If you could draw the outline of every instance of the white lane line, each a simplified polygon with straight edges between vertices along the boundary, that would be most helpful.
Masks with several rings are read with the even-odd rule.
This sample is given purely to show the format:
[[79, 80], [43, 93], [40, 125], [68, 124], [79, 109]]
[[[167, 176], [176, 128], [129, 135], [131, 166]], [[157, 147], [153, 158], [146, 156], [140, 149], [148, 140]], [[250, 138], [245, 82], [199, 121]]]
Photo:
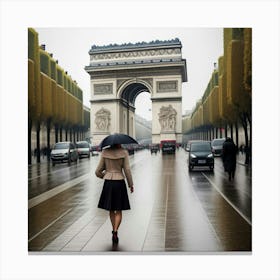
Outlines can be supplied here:
[[68, 167], [64, 167], [60, 169], [56, 170], [53, 170], [49, 172], [45, 173], [43, 173], [35, 177], [29, 178], [28, 181], [31, 181], [41, 177], [46, 176], [50, 174], [54, 174], [60, 172], [60, 171], [64, 171], [65, 169], [69, 169], [69, 165]]
[[167, 213], [168, 207], [169, 191], [169, 180], [166, 187], [167, 188], [166, 190], [166, 194], [165, 209], [164, 225], [163, 231], [164, 231], [164, 248], [165, 250], [166, 239], [166, 235], [167, 219]]
[[63, 217], [73, 209], [74, 208], [70, 208], [52, 222], [47, 226], [40, 231], [28, 240], [29, 243], [31, 241], [38, 236], [43, 232], [46, 230], [60, 219]]
[[216, 191], [220, 193], [220, 194], [232, 207], [246, 222], [252, 226], [252, 224], [250, 220], [229, 200], [219, 189], [211, 179], [206, 175], [202, 172], [203, 176], [207, 179], [216, 190]]
[[56, 187], [37, 196], [33, 198], [28, 201], [28, 209], [29, 209], [52, 197], [65, 190], [72, 187], [89, 178], [90, 177], [90, 173], [83, 175], [72, 180], [64, 183]]
[[[240, 185], [242, 184], [239, 184], [238, 191], [239, 192], [243, 193], [247, 195], [251, 198], [251, 196], [252, 198], [251, 193], [248, 192], [243, 189], [244, 185], [242, 186]], [[225, 175], [225, 172], [222, 172], [218, 170], [215, 170], [215, 174], [217, 173], [222, 177], [228, 180], [228, 176]]]
[[[31, 181], [41, 177], [56, 173], [63, 172], [68, 169], [68, 171], [71, 167], [75, 166], [72, 162], [72, 165], [68, 166], [70, 165], [65, 166], [55, 170], [53, 166], [50, 172], [43, 173], [48, 169], [42, 170], [41, 169], [43, 168], [40, 168], [40, 169], [42, 173], [40, 175], [30, 178], [28, 178], [28, 181]], [[79, 168], [82, 164], [82, 168], [85, 164], [86, 166], [86, 161], [80, 162], [79, 160]], [[31, 173], [36, 173], [34, 171], [32, 172], [31, 170]], [[29, 175], [31, 176], [33, 174]], [[97, 160], [96, 163], [97, 165]], [[67, 164], [66, 162], [65, 164]], [[91, 164], [91, 161], [90, 162]]]

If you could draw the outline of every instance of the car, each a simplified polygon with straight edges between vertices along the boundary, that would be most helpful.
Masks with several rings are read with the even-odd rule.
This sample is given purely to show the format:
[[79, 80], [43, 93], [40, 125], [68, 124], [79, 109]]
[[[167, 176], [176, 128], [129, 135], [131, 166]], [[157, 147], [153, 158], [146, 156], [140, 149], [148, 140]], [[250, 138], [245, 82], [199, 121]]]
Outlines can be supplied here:
[[135, 149], [136, 145], [132, 144], [122, 144], [122, 147], [127, 150], [129, 155], [134, 155], [135, 151]]
[[155, 153], [156, 155], [158, 151], [159, 153], [159, 145], [155, 144], [151, 144], [150, 149], [151, 154]]
[[190, 146], [192, 143], [204, 141], [202, 140], [189, 140], [187, 143], [186, 147], [185, 148], [185, 149], [188, 153], [190, 149]]
[[162, 154], [175, 154], [176, 148], [176, 141], [174, 140], [162, 140], [161, 142], [161, 146]]
[[77, 152], [78, 150], [78, 155], [80, 159], [83, 157], [91, 158], [90, 157], [90, 144], [86, 141], [78, 141], [77, 143], [76, 141]]
[[211, 143], [212, 151], [214, 156], [221, 156], [222, 154], [223, 144], [225, 140], [225, 138], [216, 138], [211, 141]]
[[100, 147], [97, 145], [91, 145], [90, 149], [92, 156], [98, 156], [100, 151]]
[[56, 163], [62, 163], [66, 161], [67, 161], [70, 166], [71, 162], [76, 162], [77, 164], [78, 158], [78, 153], [74, 143], [70, 142], [58, 142], [56, 143], [55, 143], [51, 152], [51, 156], [52, 164], [54, 167]]
[[197, 142], [190, 143], [189, 153], [188, 164], [189, 171], [192, 171], [194, 167], [201, 166], [199, 167], [204, 166], [209, 167], [212, 172], [214, 169], [214, 157], [212, 152], [211, 145], [209, 141], [195, 141]]

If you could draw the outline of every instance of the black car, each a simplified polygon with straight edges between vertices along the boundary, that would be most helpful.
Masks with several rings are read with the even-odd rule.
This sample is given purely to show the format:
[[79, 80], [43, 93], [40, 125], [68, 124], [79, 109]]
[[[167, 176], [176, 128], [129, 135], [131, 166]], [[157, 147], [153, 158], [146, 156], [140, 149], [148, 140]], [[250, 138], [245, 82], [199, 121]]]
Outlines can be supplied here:
[[175, 141], [161, 141], [162, 149], [161, 147], [162, 151], [162, 154], [175, 154], [176, 149], [176, 145]]
[[214, 168], [214, 157], [212, 152], [211, 145], [208, 141], [201, 141], [199, 142], [195, 142], [191, 143], [189, 150], [189, 160], [188, 165], [189, 171], [192, 171], [195, 166], [204, 166], [209, 167], [212, 172]]
[[154, 144], [156, 145], [151, 145], [150, 148], [151, 155], [153, 153], [157, 154], [158, 151], [159, 153], [159, 145], [158, 145]]

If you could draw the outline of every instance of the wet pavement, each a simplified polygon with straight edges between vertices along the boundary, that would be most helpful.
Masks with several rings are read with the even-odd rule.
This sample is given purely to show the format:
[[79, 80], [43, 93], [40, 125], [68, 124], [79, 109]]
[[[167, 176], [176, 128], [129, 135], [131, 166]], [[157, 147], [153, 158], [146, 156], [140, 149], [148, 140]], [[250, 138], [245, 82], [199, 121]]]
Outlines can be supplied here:
[[191, 253], [244, 252], [251, 253], [252, 233], [252, 208], [251, 169], [238, 163], [235, 179], [229, 183], [220, 158], [215, 158], [215, 169], [213, 173], [207, 170], [199, 169], [189, 173], [187, 163], [187, 152], [181, 149], [174, 155], [150, 154], [149, 150], [139, 151], [130, 157], [130, 162], [135, 188], [135, 193], [129, 195], [131, 210], [123, 212], [123, 218], [119, 231], [120, 244], [116, 247], [112, 247], [111, 238], [111, 224], [106, 211], [96, 208], [102, 188], [103, 181], [95, 176], [94, 172], [99, 160], [98, 156], [80, 160], [77, 164], [61, 164], [54, 167], [46, 163], [30, 165], [28, 169], [29, 174], [28, 245], [29, 252], [37, 252], [96, 253], [161, 253], [168, 252]]

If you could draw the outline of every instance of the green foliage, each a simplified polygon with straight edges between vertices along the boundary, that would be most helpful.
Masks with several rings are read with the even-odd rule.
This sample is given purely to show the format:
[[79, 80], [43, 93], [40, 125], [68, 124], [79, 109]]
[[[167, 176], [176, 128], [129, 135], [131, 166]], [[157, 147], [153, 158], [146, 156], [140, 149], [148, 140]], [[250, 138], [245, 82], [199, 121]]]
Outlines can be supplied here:
[[84, 120], [83, 124], [86, 128], [90, 128], [90, 112], [86, 111], [88, 110], [83, 110], [84, 116]]
[[46, 51], [40, 50], [40, 71], [44, 73], [49, 76], [50, 76], [50, 59], [49, 55], [45, 52]]
[[250, 28], [245, 28], [244, 31], [244, 75], [243, 79], [244, 87], [247, 93], [249, 93], [251, 96], [252, 90], [252, 29]]
[[63, 71], [62, 73], [63, 70], [57, 67], [57, 83], [63, 87]]
[[51, 78], [56, 81], [57, 81], [57, 77], [56, 62], [52, 59], [51, 58], [50, 62]]
[[34, 60], [35, 56], [35, 47], [36, 49], [35, 41], [35, 37], [36, 35], [33, 30], [29, 28], [28, 31], [28, 58]]
[[46, 120], [51, 118], [52, 116], [52, 98], [51, 81], [50, 77], [41, 73], [41, 84], [42, 102], [42, 116], [43, 120]]
[[[48, 53], [39, 47], [38, 33], [30, 27], [28, 31], [28, 107], [29, 116], [33, 121], [38, 121], [50, 119], [56, 124], [82, 126], [85, 118], [83, 107], [83, 92], [78, 86], [52, 58]], [[86, 121], [89, 122], [89, 117], [87, 112], [86, 117]]]
[[232, 28], [232, 40], [243, 40], [243, 34], [244, 28]]
[[[199, 119], [203, 116], [203, 124], [211, 124], [220, 123], [224, 121], [231, 123], [238, 121], [238, 114], [244, 112], [250, 114], [251, 102], [251, 90], [252, 68], [252, 30], [249, 28], [224, 28], [223, 38], [224, 40], [224, 55], [218, 58], [218, 71], [214, 71], [202, 96], [202, 106], [198, 107], [198, 102], [191, 116], [192, 129], [202, 125]], [[203, 113], [199, 115], [199, 108], [203, 107]]]

